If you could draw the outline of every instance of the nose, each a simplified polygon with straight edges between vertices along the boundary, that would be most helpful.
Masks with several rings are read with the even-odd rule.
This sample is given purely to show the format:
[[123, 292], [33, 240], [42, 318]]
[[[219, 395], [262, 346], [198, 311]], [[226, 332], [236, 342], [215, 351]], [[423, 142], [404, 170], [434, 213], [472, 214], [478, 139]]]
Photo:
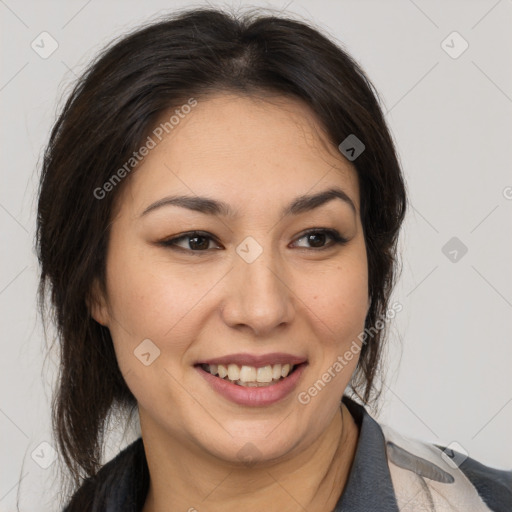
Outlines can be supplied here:
[[295, 298], [289, 281], [282, 265], [278, 265], [270, 250], [265, 250], [256, 260], [249, 263], [239, 256], [235, 258], [234, 267], [227, 277], [224, 305], [222, 309], [222, 314], [224, 322], [231, 327], [239, 329], [245, 328], [251, 330], [255, 336], [269, 336], [277, 327], [291, 323], [295, 314], [294, 302]]

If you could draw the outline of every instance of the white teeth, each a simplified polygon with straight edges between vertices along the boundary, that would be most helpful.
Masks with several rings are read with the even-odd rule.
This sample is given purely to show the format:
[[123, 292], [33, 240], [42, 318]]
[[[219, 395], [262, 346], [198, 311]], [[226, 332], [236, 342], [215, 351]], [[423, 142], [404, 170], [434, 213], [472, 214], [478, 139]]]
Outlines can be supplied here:
[[236, 381], [240, 379], [240, 368], [235, 364], [229, 364], [228, 367], [228, 378], [233, 381]]
[[239, 375], [239, 380], [241, 381], [248, 382], [252, 382], [257, 380], [257, 371], [255, 367], [247, 366], [246, 367], [245, 365], [241, 367]]
[[[267, 383], [271, 382], [273, 377], [273, 373], [272, 366], [268, 365], [267, 366], [261, 367], [257, 369], [257, 374], [256, 378], [257, 382], [262, 383]], [[253, 380], [255, 379], [250, 379]]]
[[236, 364], [232, 363], [227, 365], [219, 364], [203, 365], [203, 369], [214, 375], [218, 375], [221, 379], [229, 380], [237, 384], [247, 387], [265, 386], [278, 381], [282, 378], [287, 377], [293, 369], [295, 365], [287, 364], [283, 364], [268, 365], [257, 368], [252, 366], [244, 365], [240, 367]]

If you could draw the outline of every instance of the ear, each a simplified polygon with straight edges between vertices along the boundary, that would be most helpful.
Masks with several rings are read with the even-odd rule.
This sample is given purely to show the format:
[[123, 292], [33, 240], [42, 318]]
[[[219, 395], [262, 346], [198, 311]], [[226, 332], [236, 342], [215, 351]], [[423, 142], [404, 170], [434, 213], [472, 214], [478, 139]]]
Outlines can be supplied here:
[[93, 282], [89, 293], [86, 299], [87, 307], [91, 316], [95, 321], [104, 326], [108, 326], [109, 322], [109, 316], [106, 298], [96, 277]]

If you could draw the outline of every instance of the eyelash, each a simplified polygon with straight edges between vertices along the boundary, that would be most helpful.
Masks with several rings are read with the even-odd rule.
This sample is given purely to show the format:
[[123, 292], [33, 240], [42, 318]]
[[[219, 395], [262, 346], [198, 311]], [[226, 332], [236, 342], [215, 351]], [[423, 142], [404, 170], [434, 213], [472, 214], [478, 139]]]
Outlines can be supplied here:
[[[190, 231], [192, 232], [185, 233], [176, 237], [160, 241], [158, 245], [175, 250], [189, 252], [197, 255], [208, 252], [211, 249], [196, 250], [183, 248], [176, 245], [176, 243], [184, 239], [196, 237], [208, 238], [220, 245], [215, 239], [215, 238], [208, 233], [199, 231]], [[340, 235], [338, 231], [334, 229], [320, 228], [312, 228], [301, 235], [297, 240], [300, 240], [312, 234], [325, 234], [331, 237], [333, 241], [331, 244], [318, 248], [310, 248], [304, 247], [298, 248], [317, 252], [319, 251], [326, 250], [336, 245], [344, 245], [349, 241]]]

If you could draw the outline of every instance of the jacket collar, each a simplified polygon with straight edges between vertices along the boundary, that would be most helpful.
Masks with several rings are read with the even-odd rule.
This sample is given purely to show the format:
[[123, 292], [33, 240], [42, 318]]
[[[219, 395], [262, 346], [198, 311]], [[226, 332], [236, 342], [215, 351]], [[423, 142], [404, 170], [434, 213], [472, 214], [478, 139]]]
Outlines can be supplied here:
[[380, 512], [399, 512], [388, 466], [385, 440], [381, 427], [368, 413], [365, 408], [345, 395], [342, 400], [349, 410], [359, 428], [359, 439], [354, 459], [344, 491], [337, 504], [334, 512], [348, 511], [353, 512], [364, 512], [376, 510]]

